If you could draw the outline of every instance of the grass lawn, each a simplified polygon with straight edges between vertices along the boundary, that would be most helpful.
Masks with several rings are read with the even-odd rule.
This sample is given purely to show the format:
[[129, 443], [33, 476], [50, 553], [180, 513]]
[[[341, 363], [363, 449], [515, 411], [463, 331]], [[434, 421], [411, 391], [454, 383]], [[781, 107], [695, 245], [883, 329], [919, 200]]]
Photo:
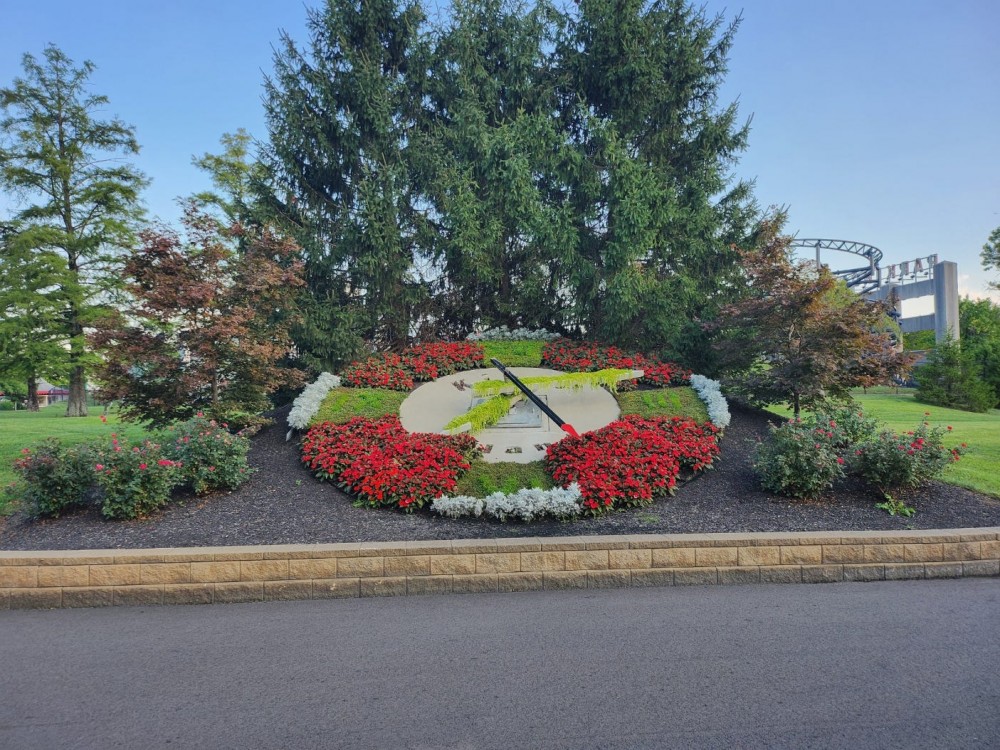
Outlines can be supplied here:
[[623, 415], [635, 414], [645, 418], [664, 416], [679, 416], [691, 418], [698, 422], [706, 422], [710, 421], [704, 404], [693, 389], [687, 386], [641, 391], [621, 392], [615, 395]]
[[[952, 426], [953, 430], [946, 442], [946, 446], [964, 442], [968, 444], [968, 451], [959, 462], [948, 467], [941, 477], [943, 481], [1000, 498], [1000, 409], [979, 414], [929, 405], [916, 401], [911, 390], [906, 389], [876, 388], [865, 393], [858, 391], [853, 394], [866, 413], [880, 420], [897, 432], [912, 430], [924, 419], [924, 412], [930, 412], [930, 425]], [[773, 412], [786, 416], [791, 413], [787, 410], [772, 408]]]
[[34, 413], [25, 411], [0, 411], [0, 488], [12, 482], [17, 478], [11, 464], [18, 458], [22, 449], [33, 445], [49, 437], [56, 437], [68, 445], [95, 439], [108, 438], [112, 431], [133, 440], [139, 439], [144, 432], [141, 427], [131, 424], [121, 424], [116, 413], [109, 413], [107, 425], [100, 421], [101, 407], [91, 409], [91, 416], [75, 418], [65, 418], [65, 403], [58, 403]]

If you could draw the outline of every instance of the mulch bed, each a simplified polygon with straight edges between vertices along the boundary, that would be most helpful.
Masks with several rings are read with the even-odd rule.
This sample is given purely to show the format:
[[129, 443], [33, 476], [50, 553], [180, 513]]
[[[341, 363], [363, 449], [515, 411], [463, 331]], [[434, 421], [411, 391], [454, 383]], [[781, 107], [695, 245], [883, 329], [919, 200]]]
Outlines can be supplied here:
[[87, 508], [55, 520], [36, 521], [19, 512], [0, 523], [0, 549], [15, 550], [139, 548], [446, 539], [611, 534], [920, 529], [1000, 526], [1000, 500], [936, 481], [904, 498], [919, 510], [913, 518], [893, 517], [873, 506], [880, 499], [872, 488], [851, 479], [838, 485], [826, 500], [811, 502], [793, 501], [762, 492], [749, 466], [749, 441], [766, 433], [767, 420], [776, 418], [764, 412], [732, 407], [733, 420], [721, 443], [722, 454], [714, 469], [680, 487], [674, 497], [658, 501], [651, 506], [612, 513], [603, 517], [567, 522], [503, 523], [480, 519], [456, 520], [443, 518], [426, 510], [410, 514], [388, 509], [358, 508], [337, 488], [317, 481], [300, 465], [295, 442], [285, 443], [285, 409], [275, 412], [276, 423], [255, 437], [249, 459], [258, 472], [236, 492], [180, 500], [149, 519], [129, 522], [104, 521], [97, 508]]

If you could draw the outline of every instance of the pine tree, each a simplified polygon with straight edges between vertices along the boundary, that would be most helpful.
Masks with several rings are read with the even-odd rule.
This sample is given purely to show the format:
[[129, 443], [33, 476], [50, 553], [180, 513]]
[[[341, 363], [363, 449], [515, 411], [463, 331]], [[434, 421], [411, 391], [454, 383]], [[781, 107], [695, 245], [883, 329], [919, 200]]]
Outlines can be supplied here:
[[995, 403], [993, 390], [982, 378], [982, 371], [971, 352], [962, 347], [960, 342], [950, 338], [935, 347], [928, 355], [926, 363], [915, 370], [914, 377], [918, 385], [915, 396], [917, 400], [929, 404], [975, 412], [985, 412]]
[[746, 243], [757, 216], [748, 182], [734, 182], [729, 171], [748, 142], [749, 122], [739, 123], [736, 104], [718, 107], [718, 94], [739, 19], [724, 26], [721, 17], [710, 18], [682, 0], [580, 0], [577, 12], [565, 15], [557, 51], [563, 124], [576, 152], [563, 166], [563, 183], [553, 197], [572, 206], [577, 251], [569, 273], [578, 324], [589, 333], [618, 342], [661, 349], [696, 366], [707, 350], [699, 321], [711, 317], [734, 282], [739, 259], [729, 245]]
[[106, 97], [87, 93], [94, 66], [89, 60], [78, 67], [56, 46], [47, 46], [41, 63], [28, 53], [23, 58], [24, 77], [15, 79], [11, 87], [0, 89], [1, 132], [8, 136], [7, 144], [0, 148], [0, 185], [26, 199], [27, 205], [13, 217], [19, 226], [15, 242], [38, 253], [59, 253], [68, 273], [61, 286], [66, 302], [64, 326], [70, 356], [68, 416], [86, 416], [85, 371], [90, 361], [85, 338], [86, 327], [104, 289], [115, 281], [107, 273], [108, 254], [132, 244], [134, 223], [140, 216], [139, 193], [145, 184], [144, 177], [120, 157], [139, 153], [133, 129], [118, 119], [98, 119], [108, 102]]
[[415, 201], [405, 160], [400, 158], [413, 122], [415, 106], [407, 78], [411, 51], [424, 18], [419, 6], [390, 0], [328, 0], [321, 9], [309, 12], [310, 45], [303, 51], [285, 34], [282, 38], [272, 77], [265, 81], [265, 107], [270, 137], [266, 160], [272, 182], [268, 209], [292, 232], [304, 251], [310, 300], [296, 340], [310, 362], [318, 367], [332, 367], [358, 352], [366, 341], [379, 348], [401, 345], [410, 334], [411, 308], [425, 296], [426, 289], [415, 271], [418, 259], [425, 257], [418, 238]]

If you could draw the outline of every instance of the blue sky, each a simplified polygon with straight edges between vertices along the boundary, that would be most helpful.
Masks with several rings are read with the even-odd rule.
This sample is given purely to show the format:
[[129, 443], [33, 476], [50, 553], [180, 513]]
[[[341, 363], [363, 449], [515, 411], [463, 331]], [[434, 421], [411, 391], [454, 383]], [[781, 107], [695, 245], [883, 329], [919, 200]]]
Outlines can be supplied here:
[[[996, 42], [1000, 5], [994, 0], [827, 0], [749, 0], [741, 6], [710, 0], [708, 11], [743, 15], [721, 101], [739, 100], [742, 115], [753, 117], [750, 145], [736, 169], [738, 176], [756, 178], [759, 201], [790, 208], [789, 230], [800, 236], [858, 240], [881, 248], [888, 264], [934, 253], [959, 265], [961, 292], [984, 295], [989, 277], [980, 266], [979, 249], [1000, 221], [1000, 48]], [[23, 52], [38, 54], [52, 41], [77, 62], [90, 58], [98, 67], [91, 80], [95, 91], [110, 97], [110, 111], [134, 126], [143, 149], [137, 164], [153, 181], [145, 196], [151, 214], [172, 222], [178, 217], [175, 198], [206, 188], [206, 178], [191, 165], [191, 156], [218, 150], [219, 135], [244, 127], [260, 139], [266, 137], [260, 100], [263, 73], [269, 70], [279, 28], [305, 41], [305, 4], [283, 0], [175, 0], [155, 3], [142, 0], [38, 0], [31, 2], [2, 1], [0, 32], [0, 82], [7, 86], [20, 72]], [[850, 258], [830, 253], [830, 264], [852, 265]]]

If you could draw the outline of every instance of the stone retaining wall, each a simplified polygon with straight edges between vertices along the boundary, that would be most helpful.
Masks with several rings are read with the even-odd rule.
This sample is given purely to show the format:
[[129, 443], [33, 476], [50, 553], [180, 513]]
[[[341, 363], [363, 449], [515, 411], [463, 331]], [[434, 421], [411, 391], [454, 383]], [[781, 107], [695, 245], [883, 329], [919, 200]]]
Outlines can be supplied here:
[[828, 532], [674, 535], [586, 536], [579, 537], [199, 548], [25, 552], [0, 551], [0, 609], [176, 604], [585, 588], [666, 586], [688, 584], [806, 583], [1000, 575], [1000, 527], [974, 529], [891, 532]]

